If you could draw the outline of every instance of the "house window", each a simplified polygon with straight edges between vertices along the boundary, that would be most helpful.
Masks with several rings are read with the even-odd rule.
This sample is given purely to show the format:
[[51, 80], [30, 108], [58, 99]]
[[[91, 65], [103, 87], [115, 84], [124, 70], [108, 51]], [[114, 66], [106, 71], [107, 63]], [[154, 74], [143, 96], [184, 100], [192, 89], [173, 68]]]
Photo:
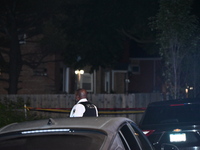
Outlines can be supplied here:
[[84, 88], [85, 89], [89, 92], [93, 92], [93, 74], [85, 73], [81, 75], [80, 84], [80, 88]]
[[129, 65], [128, 70], [129, 72], [135, 74], [139, 74], [140, 72], [140, 66], [138, 65]]
[[140, 67], [136, 65], [133, 65], [132, 68], [132, 72], [135, 73], [140, 73]]

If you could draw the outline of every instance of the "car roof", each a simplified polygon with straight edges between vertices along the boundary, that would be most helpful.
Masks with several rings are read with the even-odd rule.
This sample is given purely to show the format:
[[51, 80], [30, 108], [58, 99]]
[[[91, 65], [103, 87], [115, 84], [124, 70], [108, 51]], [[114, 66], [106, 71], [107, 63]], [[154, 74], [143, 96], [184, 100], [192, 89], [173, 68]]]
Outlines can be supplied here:
[[88, 129], [92, 129], [101, 130], [107, 133], [108, 134], [113, 134], [119, 127], [122, 123], [129, 121], [133, 121], [127, 118], [123, 117], [80, 117], [78, 118], [59, 118], [51, 119], [53, 118], [47, 119], [37, 120], [33, 121], [29, 121], [18, 123], [16, 123], [10, 124], [4, 127], [0, 128], [0, 134], [13, 132], [31, 130], [45, 129], [66, 128], [71, 128]]
[[148, 106], [165, 106], [173, 104], [183, 104], [187, 103], [194, 104], [198, 104], [196, 103], [200, 104], [200, 99], [196, 98], [186, 98], [182, 99], [173, 99], [175, 100], [171, 99], [172, 100], [159, 101], [150, 103]]

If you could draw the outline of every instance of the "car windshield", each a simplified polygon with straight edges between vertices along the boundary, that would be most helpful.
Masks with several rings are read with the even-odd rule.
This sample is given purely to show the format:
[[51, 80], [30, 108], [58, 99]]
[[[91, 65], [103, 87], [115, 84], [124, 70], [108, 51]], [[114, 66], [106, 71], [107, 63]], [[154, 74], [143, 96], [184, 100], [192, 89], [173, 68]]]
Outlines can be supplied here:
[[156, 124], [177, 123], [184, 123], [199, 122], [200, 120], [200, 115], [199, 117], [200, 111], [200, 105], [198, 104], [192, 104], [188, 103], [186, 104], [179, 104], [164, 106], [152, 106], [147, 109], [143, 120], [142, 123], [143, 125]]
[[[0, 149], [11, 150], [15, 149], [16, 150], [20, 149], [21, 150], [42, 150], [46, 149], [51, 150], [57, 150], [55, 149], [64, 150], [69, 149], [78, 150], [82, 149], [87, 150], [96, 149], [100, 149], [104, 141], [106, 136], [105, 133], [101, 132], [97, 132], [86, 130], [81, 130], [77, 131], [73, 130], [74, 131], [73, 133], [69, 133], [69, 131], [67, 134], [63, 132], [55, 133], [57, 132], [51, 133], [42, 133], [36, 134], [32, 132], [28, 132], [31, 134], [27, 134], [21, 135], [19, 133], [11, 135], [11, 134], [3, 136], [1, 136], [0, 145]], [[13, 138], [8, 138], [8, 137], [12, 137]]]

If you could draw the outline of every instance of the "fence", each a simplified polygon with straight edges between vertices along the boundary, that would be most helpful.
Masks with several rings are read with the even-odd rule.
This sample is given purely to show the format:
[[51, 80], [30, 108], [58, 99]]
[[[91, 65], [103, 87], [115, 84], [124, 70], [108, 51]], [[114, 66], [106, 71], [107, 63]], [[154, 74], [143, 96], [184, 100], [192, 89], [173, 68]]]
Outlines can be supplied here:
[[[88, 95], [88, 99], [92, 102], [98, 107], [100, 116], [122, 116], [127, 117], [133, 120], [137, 123], [138, 123], [145, 109], [149, 103], [156, 101], [162, 101], [162, 95], [159, 93], [140, 93], [136, 94], [90, 94]], [[36, 115], [44, 117], [68, 117], [69, 115], [70, 110], [73, 106], [75, 104], [74, 95], [72, 94], [51, 94], [47, 95], [0, 95], [0, 101], [6, 100], [7, 99], [13, 101], [23, 100], [25, 105], [27, 105], [27, 109], [25, 109], [25, 114], [26, 112], [27, 111], [32, 111]]]

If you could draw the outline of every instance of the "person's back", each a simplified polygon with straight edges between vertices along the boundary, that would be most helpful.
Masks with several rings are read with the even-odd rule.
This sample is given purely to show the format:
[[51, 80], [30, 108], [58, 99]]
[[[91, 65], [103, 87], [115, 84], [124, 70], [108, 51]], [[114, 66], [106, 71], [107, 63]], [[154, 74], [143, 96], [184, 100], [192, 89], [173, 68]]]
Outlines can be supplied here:
[[83, 113], [83, 117], [87, 117], [98, 116], [97, 114], [96, 107], [95, 105], [89, 102], [80, 102], [82, 103], [78, 103], [84, 105], [85, 109], [85, 112]]
[[78, 104], [74, 105], [70, 113], [70, 117], [90, 117], [88, 116], [93, 117], [98, 117], [98, 111], [96, 106], [87, 100], [87, 91], [84, 89], [78, 89], [75, 94], [75, 96], [77, 103]]

